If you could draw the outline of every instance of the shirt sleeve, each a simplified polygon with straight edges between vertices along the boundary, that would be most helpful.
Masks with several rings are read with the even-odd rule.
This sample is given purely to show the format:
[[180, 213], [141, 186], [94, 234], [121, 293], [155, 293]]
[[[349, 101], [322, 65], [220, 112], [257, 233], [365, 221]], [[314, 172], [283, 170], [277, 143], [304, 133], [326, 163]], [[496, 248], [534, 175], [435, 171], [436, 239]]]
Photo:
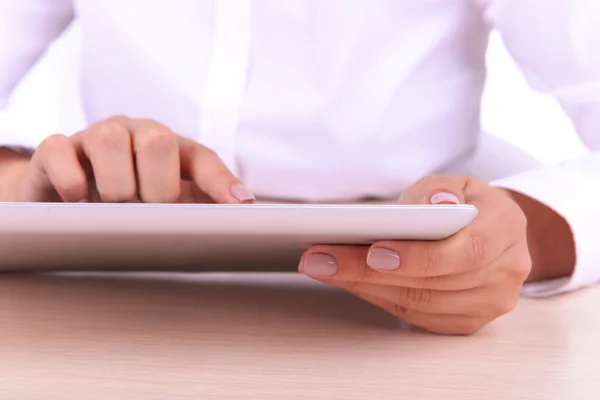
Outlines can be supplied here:
[[525, 78], [534, 89], [554, 96], [571, 118], [578, 135], [590, 151], [586, 157], [570, 160], [556, 166], [527, 172], [495, 181], [491, 185], [503, 187], [528, 195], [553, 209], [569, 223], [575, 239], [577, 260], [573, 275], [562, 279], [526, 285], [522, 294], [530, 296], [547, 296], [581, 288], [600, 282], [600, 242], [595, 237], [600, 226], [600, 0], [476, 0], [484, 9], [485, 16], [491, 27], [498, 30], [508, 50], [519, 66]]
[[[0, 111], [6, 108], [11, 94], [15, 87], [40, 58], [48, 47], [68, 26], [74, 17], [72, 0], [0, 0]], [[19, 147], [31, 147], [35, 144], [33, 138], [0, 131], [0, 146]]]

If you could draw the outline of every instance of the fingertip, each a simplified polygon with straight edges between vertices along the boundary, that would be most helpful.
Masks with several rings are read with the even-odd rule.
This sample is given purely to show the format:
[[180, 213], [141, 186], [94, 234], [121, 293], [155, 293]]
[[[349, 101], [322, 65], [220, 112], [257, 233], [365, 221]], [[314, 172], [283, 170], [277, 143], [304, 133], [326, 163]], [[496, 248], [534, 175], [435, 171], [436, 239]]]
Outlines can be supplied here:
[[246, 204], [250, 204], [254, 203], [256, 199], [253, 193], [245, 186], [242, 183], [238, 182], [230, 186], [230, 193], [239, 203]]
[[420, 204], [427, 205], [460, 204], [465, 204], [464, 193], [465, 185], [469, 177], [455, 176], [444, 176], [430, 175], [420, 179], [404, 191], [399, 199], [401, 204], [409, 204], [416, 205]]
[[312, 277], [333, 277], [338, 271], [338, 263], [335, 257], [331, 254], [316, 252], [309, 252], [303, 256], [298, 267], [299, 272]]
[[395, 250], [389, 245], [384, 245], [377, 244], [370, 247], [367, 253], [366, 262], [367, 266], [375, 270], [386, 272], [396, 271], [401, 265], [401, 258], [399, 252]]

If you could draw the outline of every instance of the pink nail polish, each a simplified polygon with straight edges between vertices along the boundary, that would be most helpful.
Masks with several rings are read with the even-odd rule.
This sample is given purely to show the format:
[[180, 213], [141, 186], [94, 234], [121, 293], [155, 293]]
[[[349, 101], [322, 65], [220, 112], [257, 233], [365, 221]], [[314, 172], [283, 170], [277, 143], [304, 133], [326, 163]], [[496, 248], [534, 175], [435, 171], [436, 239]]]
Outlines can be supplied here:
[[337, 271], [338, 267], [335, 258], [329, 255], [325, 254], [309, 254], [305, 259], [300, 269], [304, 274], [311, 276], [330, 276], [334, 275]]
[[235, 183], [237, 184], [232, 185], [230, 189], [231, 194], [240, 202], [243, 203], [250, 203], [254, 201], [255, 197], [245, 186], [240, 183]]
[[384, 248], [372, 248], [367, 255], [367, 263], [371, 268], [384, 271], [392, 271], [397, 269], [400, 267], [401, 261], [400, 257], [398, 253], [392, 250]]
[[446, 204], [460, 204], [460, 200], [456, 195], [446, 192], [440, 192], [433, 195], [430, 200], [431, 204], [435, 205]]

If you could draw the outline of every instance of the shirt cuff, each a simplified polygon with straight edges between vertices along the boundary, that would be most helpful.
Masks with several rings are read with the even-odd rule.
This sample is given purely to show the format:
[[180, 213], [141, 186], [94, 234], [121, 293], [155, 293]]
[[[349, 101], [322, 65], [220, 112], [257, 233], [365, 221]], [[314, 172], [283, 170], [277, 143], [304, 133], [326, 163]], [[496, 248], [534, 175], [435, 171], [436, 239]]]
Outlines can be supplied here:
[[526, 195], [548, 206], [564, 218], [570, 226], [575, 240], [576, 256], [576, 263], [574, 272], [571, 276], [553, 280], [530, 283], [524, 286], [522, 294], [529, 297], [546, 297], [576, 290], [600, 282], [600, 247], [595, 237], [600, 229], [600, 207], [598, 201], [600, 197], [600, 153], [592, 153], [586, 157], [569, 161], [558, 166], [530, 171], [491, 182], [491, 186], [506, 188]]

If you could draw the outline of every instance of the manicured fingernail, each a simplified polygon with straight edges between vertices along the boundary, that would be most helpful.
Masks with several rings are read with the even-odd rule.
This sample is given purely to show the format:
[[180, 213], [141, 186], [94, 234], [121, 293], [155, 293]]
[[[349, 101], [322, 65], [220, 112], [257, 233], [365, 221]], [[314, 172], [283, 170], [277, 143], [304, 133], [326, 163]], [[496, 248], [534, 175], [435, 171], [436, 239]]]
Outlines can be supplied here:
[[460, 204], [460, 199], [455, 195], [450, 193], [444, 192], [440, 192], [433, 195], [430, 200], [431, 204], [435, 205], [444, 204]]
[[367, 257], [367, 263], [371, 268], [379, 270], [387, 271], [391, 271], [395, 270], [399, 268], [401, 263], [401, 259], [398, 253], [392, 250], [384, 248], [373, 248], [368, 251]]
[[239, 201], [242, 203], [247, 203], [252, 202], [255, 200], [255, 196], [243, 185], [240, 183], [235, 183], [237, 184], [232, 185], [230, 189], [231, 194]]
[[329, 255], [325, 254], [311, 254], [306, 257], [304, 261], [300, 267], [300, 271], [310, 276], [330, 276], [334, 275], [337, 271], [338, 267], [335, 258]]

